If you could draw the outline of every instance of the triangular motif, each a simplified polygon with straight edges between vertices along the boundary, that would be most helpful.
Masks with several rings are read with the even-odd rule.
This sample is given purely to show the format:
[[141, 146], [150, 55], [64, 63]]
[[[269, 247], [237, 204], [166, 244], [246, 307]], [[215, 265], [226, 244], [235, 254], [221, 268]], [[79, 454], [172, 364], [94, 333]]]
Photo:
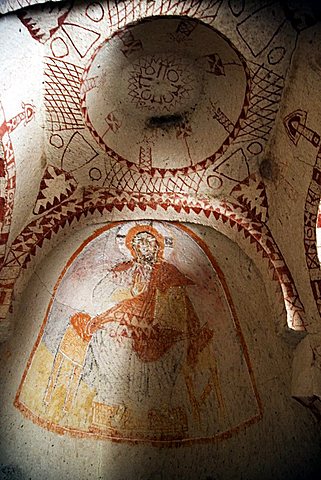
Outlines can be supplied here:
[[239, 208], [245, 213], [246, 211], [246, 216], [252, 220], [261, 223], [267, 222], [268, 216], [268, 204], [264, 182], [257, 180], [255, 175], [251, 175], [234, 187], [231, 192], [231, 196], [238, 200], [240, 206]]
[[73, 23], [65, 22], [62, 27], [62, 29], [66, 35], [81, 58], [84, 58], [91, 48], [97, 41], [100, 37], [100, 34], [92, 30]]
[[44, 173], [40, 184], [40, 188], [34, 208], [33, 213], [36, 215], [40, 214], [58, 205], [69, 197], [76, 190], [77, 182], [70, 173], [51, 165], [49, 165]]

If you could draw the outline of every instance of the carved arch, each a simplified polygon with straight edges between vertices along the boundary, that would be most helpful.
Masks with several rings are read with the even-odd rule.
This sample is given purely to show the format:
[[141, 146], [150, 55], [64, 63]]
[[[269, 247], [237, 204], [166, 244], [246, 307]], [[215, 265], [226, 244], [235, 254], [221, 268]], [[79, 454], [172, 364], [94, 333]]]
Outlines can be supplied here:
[[17, 237], [12, 244], [1, 273], [1, 298], [6, 300], [2, 304], [0, 323], [4, 322], [12, 304], [12, 296], [15, 283], [45, 240], [49, 240], [62, 228], [90, 215], [99, 214], [104, 215], [104, 220], [109, 221], [117, 219], [124, 219], [124, 211], [131, 212], [131, 219], [139, 219], [138, 211], [144, 218], [154, 217], [160, 217], [164, 220], [168, 219], [167, 210], [179, 215], [179, 221], [197, 223], [213, 227], [233, 240], [237, 237], [243, 248], [247, 245], [247, 253], [251, 256], [259, 254], [266, 262], [273, 275], [273, 280], [277, 281], [281, 292], [287, 316], [288, 327], [294, 330], [305, 330], [304, 308], [301, 302], [291, 274], [275, 241], [267, 225], [258, 218], [250, 218], [245, 211], [241, 212], [237, 211], [241, 206], [231, 199], [225, 200], [219, 199], [197, 199], [191, 196], [174, 194], [151, 195], [128, 195], [124, 194], [120, 197], [115, 193], [108, 192], [104, 189], [87, 189], [82, 193], [66, 201], [28, 224]]

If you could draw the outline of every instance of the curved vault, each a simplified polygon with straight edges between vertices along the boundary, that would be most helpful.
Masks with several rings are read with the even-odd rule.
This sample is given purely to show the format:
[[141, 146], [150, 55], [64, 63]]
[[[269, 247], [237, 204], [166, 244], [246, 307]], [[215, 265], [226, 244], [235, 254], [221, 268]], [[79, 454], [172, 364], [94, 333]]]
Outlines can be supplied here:
[[[68, 446], [76, 447], [80, 457], [90, 449], [91, 462], [86, 462], [80, 477], [87, 478], [94, 465], [104, 463], [105, 477], [122, 478], [111, 470], [110, 459], [106, 452], [124, 452], [124, 457], [118, 457], [117, 465], [123, 476], [131, 478], [136, 461], [130, 459], [130, 472], [125, 474], [129, 450], [140, 456], [141, 470], [145, 475], [161, 462], [173, 477], [172, 466], [168, 460], [191, 448], [191, 454], [204, 455], [202, 466], [197, 472], [201, 479], [202, 472], [221, 471], [229, 478], [232, 471], [237, 476], [244, 465], [240, 459], [226, 468], [241, 440], [252, 453], [266, 438], [266, 429], [280, 431], [276, 443], [289, 446], [301, 444], [303, 438], [294, 437], [299, 423], [303, 431], [309, 419], [288, 397], [288, 390], [280, 387], [280, 382], [288, 382], [292, 349], [275, 334], [262, 278], [255, 269], [248, 269], [252, 264], [236, 244], [211, 228], [163, 221], [132, 221], [102, 226], [97, 232], [97, 225], [78, 229], [44, 258], [26, 289], [16, 332], [8, 344], [10, 351], [21, 350], [19, 367], [14, 369], [10, 385], [11, 401], [22, 379], [15, 404], [21, 411], [12, 407], [4, 421], [4, 430], [19, 431], [19, 441], [24, 442], [32, 430], [35, 434], [32, 471], [42, 471], [38, 461], [49, 443], [64, 446], [54, 471], [68, 472], [70, 465], [62, 465], [64, 460], [70, 461]], [[162, 258], [160, 265], [164, 275], [169, 268], [170, 275], [158, 296], [157, 307], [146, 311], [146, 324], [135, 323], [132, 310], [138, 299], [136, 294], [128, 297], [133, 257], [130, 241], [141, 229], [149, 231], [156, 230]], [[278, 467], [278, 473], [292, 471], [307, 455], [300, 452], [300, 462]], [[6, 435], [7, 459], [11, 458], [13, 435]], [[238, 292], [243, 292], [245, 281], [247, 286], [248, 302], [240, 302]], [[192, 310], [186, 307], [190, 300], [198, 318], [193, 318], [193, 330], [189, 330]], [[272, 453], [276, 449], [274, 440], [269, 467], [274, 469], [278, 463]], [[143, 460], [146, 451], [155, 456], [150, 464]], [[195, 469], [188, 465], [187, 478], [195, 478]], [[316, 442], [309, 442], [310, 456], [314, 455]], [[166, 375], [162, 367], [174, 365], [170, 375]], [[57, 451], [52, 447], [52, 462], [56, 464]], [[25, 318], [34, 318], [33, 328], [26, 324]], [[148, 312], [152, 312], [153, 322], [148, 325]], [[94, 440], [113, 439], [119, 444]], [[261, 308], [257, 310], [257, 295], [260, 295]], [[77, 461], [72, 459], [73, 474], [77, 467]], [[158, 290], [161, 286], [160, 277], [156, 274]], [[83, 374], [77, 386], [79, 368]], [[168, 448], [183, 443], [184, 448]], [[103, 458], [97, 451], [103, 445]], [[153, 296], [148, 288], [144, 297]], [[165, 451], [166, 461], [162, 460], [161, 451]], [[18, 463], [25, 466], [24, 456]], [[37, 317], [32, 315], [36, 304]], [[265, 388], [268, 377], [269, 389]], [[64, 352], [63, 362], [58, 370]]]
[[[221, 157], [240, 130], [240, 120], [245, 117], [248, 109], [249, 83], [249, 73], [244, 59], [224, 37], [208, 26], [196, 20], [186, 19], [185, 26], [189, 34], [189, 42], [175, 41], [182, 23], [182, 17], [148, 19], [117, 31], [113, 36], [98, 46], [87, 65], [82, 79], [81, 96], [82, 111], [89, 129], [95, 139], [118, 164], [124, 163], [133, 171], [149, 173], [156, 181], [179, 172], [185, 174], [206, 168]], [[125, 45], [132, 37], [136, 40], [131, 48]], [[217, 122], [222, 123], [223, 128], [217, 130]]]

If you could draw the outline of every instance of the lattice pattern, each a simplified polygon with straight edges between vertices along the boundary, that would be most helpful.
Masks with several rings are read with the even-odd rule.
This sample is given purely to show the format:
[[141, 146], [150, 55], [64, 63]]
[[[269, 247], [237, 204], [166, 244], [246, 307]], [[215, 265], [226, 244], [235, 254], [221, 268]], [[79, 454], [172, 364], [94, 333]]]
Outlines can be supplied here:
[[207, 18], [211, 19], [215, 18], [215, 17], [222, 2], [222, 0], [209, 0], [205, 1], [193, 0], [182, 2], [174, 0], [163, 0], [160, 7], [160, 14], [178, 14], [176, 10], [180, 10], [179, 14], [182, 15], [194, 16], [200, 19], [204, 19]]
[[250, 92], [250, 97], [249, 108], [245, 119], [242, 123], [242, 127], [235, 141], [237, 143], [262, 139], [267, 141], [273, 126], [278, 109], [284, 84], [284, 78], [274, 73], [263, 66], [252, 63], [252, 68], [250, 69], [252, 80], [252, 84]]
[[115, 189], [129, 193], [160, 193], [158, 194], [169, 192], [178, 193], [197, 192], [203, 179], [206, 174], [206, 170], [202, 170], [183, 175], [178, 175], [167, 177], [154, 176], [147, 173], [139, 173], [136, 168], [128, 169], [127, 166], [120, 162], [111, 161], [111, 164], [109, 164], [106, 178], [105, 185]]
[[83, 72], [83, 68], [70, 63], [48, 57], [45, 72], [45, 92], [44, 97], [48, 126], [49, 130], [54, 131], [80, 129], [84, 128], [83, 120], [80, 108], [80, 80]]
[[210, 22], [214, 20], [222, 3], [222, 0], [209, 0], [205, 1], [195, 0], [187, 0], [183, 1], [173, 0], [163, 0], [160, 2], [152, 1], [142, 2], [138, 0], [133, 0], [130, 2], [124, 1], [116, 2], [109, 0], [107, 0], [107, 8], [109, 24], [113, 28], [120, 28], [140, 18], [158, 15], [184, 15], [206, 20]]
[[[113, 27], [120, 28], [126, 24], [132, 22], [138, 17], [145, 14], [140, 10], [144, 9], [144, 5], [142, 8], [142, 2], [135, 0], [128, 2], [124, 1], [120, 2], [116, 2], [109, 0], [107, 0], [107, 9], [109, 24]], [[154, 7], [155, 2], [150, 2], [152, 9], [151, 15], [155, 14], [154, 13], [155, 5]]]

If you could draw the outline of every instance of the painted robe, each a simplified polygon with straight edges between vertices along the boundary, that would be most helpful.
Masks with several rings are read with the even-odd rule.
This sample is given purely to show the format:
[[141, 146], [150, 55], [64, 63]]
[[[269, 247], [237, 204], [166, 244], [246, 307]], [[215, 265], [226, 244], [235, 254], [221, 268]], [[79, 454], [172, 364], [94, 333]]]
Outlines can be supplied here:
[[[165, 428], [167, 436], [183, 435], [188, 428], [188, 414], [197, 414], [197, 401], [194, 397], [190, 371], [196, 368], [199, 353], [207, 346], [213, 335], [207, 324], [201, 326], [185, 288], [194, 283], [174, 266], [164, 261], [159, 261], [152, 267], [147, 284], [139, 280], [142, 274], [138, 265], [133, 262], [121, 264], [116, 268], [117, 272], [130, 272], [133, 279], [131, 294], [141, 292], [125, 300], [92, 319], [87, 314], [76, 314], [71, 319], [72, 328], [84, 342], [90, 342], [86, 362], [83, 373], [83, 379], [97, 391], [93, 407], [92, 428], [109, 428], [122, 432], [133, 429], [137, 430], [137, 426], [143, 424], [152, 435], [163, 433]], [[187, 387], [191, 402], [186, 406]]]

